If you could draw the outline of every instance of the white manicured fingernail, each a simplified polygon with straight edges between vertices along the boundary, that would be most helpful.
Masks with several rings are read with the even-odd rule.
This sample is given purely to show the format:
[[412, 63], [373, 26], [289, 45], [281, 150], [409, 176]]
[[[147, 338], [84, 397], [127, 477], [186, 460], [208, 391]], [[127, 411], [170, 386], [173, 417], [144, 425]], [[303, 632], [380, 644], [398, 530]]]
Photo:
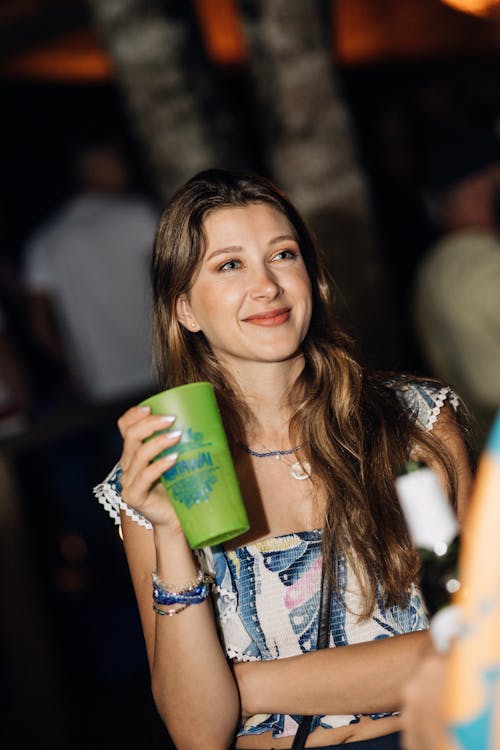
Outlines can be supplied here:
[[166, 463], [168, 458], [169, 462], [173, 462], [177, 460], [178, 456], [178, 452], [172, 452], [174, 453], [169, 453], [168, 456], [165, 456], [164, 460]]
[[175, 416], [170, 416], [164, 415], [166, 416], [161, 416], [159, 417], [159, 421], [169, 424], [173, 423], [175, 420]]
[[143, 413], [150, 413], [151, 410], [149, 406], [139, 406], [137, 410]]
[[168, 436], [171, 438], [178, 438], [182, 436], [183, 432], [182, 430], [173, 430], [168, 432]]

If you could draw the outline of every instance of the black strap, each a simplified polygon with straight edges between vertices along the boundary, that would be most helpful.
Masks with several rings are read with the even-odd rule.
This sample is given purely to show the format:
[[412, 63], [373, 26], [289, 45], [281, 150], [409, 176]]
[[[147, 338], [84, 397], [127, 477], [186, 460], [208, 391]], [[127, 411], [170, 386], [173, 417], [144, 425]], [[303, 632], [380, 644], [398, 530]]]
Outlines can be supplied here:
[[[328, 647], [330, 638], [331, 607], [332, 593], [332, 589], [330, 576], [326, 573], [324, 564], [322, 574], [318, 625], [317, 650]], [[291, 750], [303, 750], [308, 736], [313, 718], [313, 716], [303, 716], [300, 721]]]

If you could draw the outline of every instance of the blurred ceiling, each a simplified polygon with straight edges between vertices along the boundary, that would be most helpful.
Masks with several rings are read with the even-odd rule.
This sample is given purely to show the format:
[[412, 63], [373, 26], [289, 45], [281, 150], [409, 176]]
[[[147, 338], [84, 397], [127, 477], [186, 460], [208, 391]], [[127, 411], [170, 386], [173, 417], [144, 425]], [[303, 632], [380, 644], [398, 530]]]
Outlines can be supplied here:
[[[478, 56], [483, 58], [497, 56], [500, 50], [500, 13], [500, 0], [331, 0], [334, 11], [332, 15], [332, 55], [343, 65], [358, 65], [392, 61]], [[84, 0], [0, 0], [0, 77], [36, 80], [92, 81], [109, 80], [114, 73], [112, 60], [107, 55]], [[208, 54], [214, 63], [222, 65], [243, 65], [246, 58], [245, 44], [237, 13], [237, 0], [191, 0], [199, 21]]]

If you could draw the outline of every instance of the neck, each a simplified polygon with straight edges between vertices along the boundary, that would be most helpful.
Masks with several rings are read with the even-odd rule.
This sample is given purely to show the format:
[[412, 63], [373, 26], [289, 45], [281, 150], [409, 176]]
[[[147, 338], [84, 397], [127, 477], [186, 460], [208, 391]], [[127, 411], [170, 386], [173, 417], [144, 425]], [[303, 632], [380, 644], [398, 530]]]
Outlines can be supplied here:
[[243, 366], [239, 365], [230, 368], [231, 374], [236, 381], [240, 390], [254, 417], [253, 424], [249, 426], [245, 442], [251, 445], [255, 444], [275, 449], [289, 448], [289, 435], [288, 431], [290, 415], [290, 408], [288, 397], [292, 388], [303, 369], [304, 363], [302, 355], [293, 359], [282, 362], [262, 363], [247, 363]]

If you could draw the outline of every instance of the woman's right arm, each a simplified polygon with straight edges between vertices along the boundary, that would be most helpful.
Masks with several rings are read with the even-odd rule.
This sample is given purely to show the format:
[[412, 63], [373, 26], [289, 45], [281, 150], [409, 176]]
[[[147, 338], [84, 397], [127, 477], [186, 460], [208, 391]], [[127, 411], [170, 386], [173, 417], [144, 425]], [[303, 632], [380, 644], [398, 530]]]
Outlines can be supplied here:
[[153, 531], [141, 527], [122, 512], [123, 535], [126, 553], [138, 604], [150, 666], [153, 696], [159, 712], [177, 748], [184, 750], [201, 748], [219, 750], [230, 745], [234, 737], [240, 713], [238, 689], [218, 638], [210, 600], [189, 607], [177, 615], [161, 616], [153, 613], [151, 572], [156, 570], [160, 578], [174, 588], [182, 588], [198, 574], [196, 562], [159, 478], [176, 461], [166, 458], [151, 463], [151, 459], [177, 440], [164, 435], [143, 443], [144, 438], [165, 427], [165, 423], [137, 408], [128, 411], [118, 422], [124, 441], [124, 449], [121, 457], [123, 498], [128, 505], [142, 513], [153, 524]]

